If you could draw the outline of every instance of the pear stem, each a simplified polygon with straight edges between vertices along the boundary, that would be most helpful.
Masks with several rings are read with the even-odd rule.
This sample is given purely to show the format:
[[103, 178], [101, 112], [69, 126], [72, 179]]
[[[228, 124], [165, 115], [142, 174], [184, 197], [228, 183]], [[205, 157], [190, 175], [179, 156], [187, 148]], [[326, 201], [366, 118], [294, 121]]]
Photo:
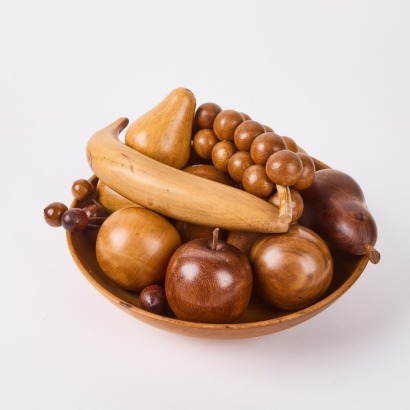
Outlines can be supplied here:
[[365, 244], [364, 247], [366, 251], [366, 254], [369, 259], [371, 263], [375, 264], [379, 263], [381, 256], [379, 252], [370, 244]]
[[216, 249], [217, 251], [217, 247], [219, 235], [219, 228], [215, 228], [213, 231], [213, 235], [211, 247], [211, 250], [215, 251]]
[[290, 190], [288, 186], [282, 186], [278, 184], [276, 186], [280, 202], [279, 211], [279, 220], [283, 223], [290, 223], [292, 219], [292, 215], [291, 198]]

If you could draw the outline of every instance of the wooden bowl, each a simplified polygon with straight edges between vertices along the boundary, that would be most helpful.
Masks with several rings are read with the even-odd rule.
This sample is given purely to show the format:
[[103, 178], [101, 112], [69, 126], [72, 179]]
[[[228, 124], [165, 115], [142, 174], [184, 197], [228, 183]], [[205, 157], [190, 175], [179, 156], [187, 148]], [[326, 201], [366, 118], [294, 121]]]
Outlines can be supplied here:
[[[356, 281], [364, 270], [368, 262], [367, 256], [354, 256], [339, 252], [331, 249], [334, 262], [334, 275], [330, 287], [323, 297], [316, 303], [302, 310], [291, 312], [275, 308], [260, 300], [257, 296], [253, 296], [247, 309], [235, 323], [225, 324], [211, 324], [188, 322], [177, 319], [170, 310], [163, 315], [154, 314], [141, 309], [138, 300], [139, 294], [121, 289], [105, 276], [98, 265], [95, 253], [95, 242], [98, 231], [92, 230], [73, 233], [67, 232], [67, 243], [73, 259], [83, 274], [100, 293], [117, 306], [143, 322], [167, 331], [197, 337], [220, 339], [234, 339], [258, 337], [284, 330], [299, 324], [313, 317], [328, 307], [345, 293]], [[317, 169], [330, 167], [315, 159], [315, 164]], [[70, 206], [79, 206], [75, 200]]]

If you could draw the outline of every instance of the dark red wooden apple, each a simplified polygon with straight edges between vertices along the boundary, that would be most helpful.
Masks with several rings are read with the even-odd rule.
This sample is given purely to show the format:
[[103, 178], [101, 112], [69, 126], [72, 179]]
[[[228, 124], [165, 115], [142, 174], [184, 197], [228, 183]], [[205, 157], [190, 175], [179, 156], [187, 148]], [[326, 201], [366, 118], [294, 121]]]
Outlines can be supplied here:
[[333, 246], [338, 249], [353, 255], [367, 255], [372, 263], [378, 263], [381, 255], [374, 248], [377, 238], [377, 227], [374, 219], [367, 207], [362, 189], [352, 177], [341, 171], [333, 169], [323, 169], [316, 172], [315, 179], [312, 185], [308, 188], [300, 191], [304, 204], [304, 210], [299, 223], [315, 231]]
[[253, 283], [252, 272], [249, 260], [241, 251], [234, 246], [218, 239], [218, 229], [216, 229], [212, 240], [203, 238], [195, 239], [180, 246], [174, 253], [169, 262], [166, 274], [165, 289], [169, 306], [176, 316], [182, 320], [206, 323], [230, 323], [237, 319], [248, 305], [251, 296]]

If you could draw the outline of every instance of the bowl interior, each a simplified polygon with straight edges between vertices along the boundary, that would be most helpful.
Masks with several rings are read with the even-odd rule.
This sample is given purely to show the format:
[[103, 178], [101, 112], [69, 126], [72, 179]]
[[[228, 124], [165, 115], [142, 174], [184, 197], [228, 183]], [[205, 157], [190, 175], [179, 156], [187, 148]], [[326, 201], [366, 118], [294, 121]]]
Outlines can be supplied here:
[[[368, 258], [364, 256], [353, 256], [331, 249], [334, 265], [334, 273], [332, 282], [328, 290], [318, 302], [302, 310], [290, 312], [270, 306], [254, 294], [247, 309], [234, 323], [226, 324], [209, 324], [188, 322], [177, 319], [169, 309], [164, 315], [157, 315], [140, 309], [138, 299], [139, 293], [126, 291], [115, 285], [101, 270], [96, 259], [95, 252], [96, 230], [87, 230], [81, 232], [73, 233], [67, 232], [67, 242], [72, 256], [79, 269], [94, 287], [103, 295], [114, 304], [142, 321], [162, 329], [191, 336], [218, 338], [237, 338], [256, 337], [280, 331], [296, 325], [309, 319], [322, 311], [329, 306], [347, 291], [359, 277], [368, 263]], [[315, 160], [317, 169], [326, 168], [325, 164]], [[74, 201], [71, 206], [82, 206]], [[92, 180], [96, 184], [96, 177]]]

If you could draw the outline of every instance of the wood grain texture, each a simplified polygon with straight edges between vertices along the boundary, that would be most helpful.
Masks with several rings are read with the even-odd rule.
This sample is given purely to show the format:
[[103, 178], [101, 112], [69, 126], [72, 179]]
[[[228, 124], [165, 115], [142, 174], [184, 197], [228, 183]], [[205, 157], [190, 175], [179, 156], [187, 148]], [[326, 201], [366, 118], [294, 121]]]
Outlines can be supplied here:
[[[66, 237], [68, 246], [74, 261], [82, 273], [90, 283], [105, 298], [119, 308], [140, 321], [163, 330], [165, 332], [170, 332], [192, 337], [219, 339], [238, 339], [259, 337], [288, 329], [311, 319], [329, 307], [346, 293], [360, 277], [366, 267], [369, 260], [367, 256], [353, 256], [331, 248], [334, 265], [334, 273], [332, 282], [327, 292], [314, 304], [306, 308], [294, 312], [290, 312], [276, 309], [270, 306], [257, 297], [253, 296], [246, 310], [233, 324], [214, 324], [198, 323], [179, 320], [169, 311], [161, 315], [148, 312], [140, 308], [137, 294], [123, 290], [110, 281], [101, 270], [97, 262], [94, 249], [95, 249], [96, 231], [83, 231], [85, 232], [71, 233], [67, 232]], [[316, 169], [329, 168], [325, 163], [315, 159]], [[79, 202], [75, 201], [70, 206], [77, 206]], [[95, 183], [98, 178], [94, 177]]]
[[179, 169], [183, 168], [187, 163], [190, 155], [191, 147], [191, 136], [196, 104], [195, 98], [193, 94], [190, 90], [181, 87], [173, 90], [157, 105], [130, 124], [125, 135], [125, 143], [134, 149], [150, 157], [168, 165]]
[[121, 118], [92, 136], [87, 145], [87, 155], [88, 161], [96, 176], [118, 193], [131, 201], [168, 217], [196, 224], [232, 230], [238, 230], [268, 232], [285, 232], [290, 225], [280, 222], [277, 208], [266, 201], [241, 190], [193, 175], [163, 164], [144, 155], [120, 142], [118, 138], [119, 133], [127, 126], [128, 122], [127, 118]]

